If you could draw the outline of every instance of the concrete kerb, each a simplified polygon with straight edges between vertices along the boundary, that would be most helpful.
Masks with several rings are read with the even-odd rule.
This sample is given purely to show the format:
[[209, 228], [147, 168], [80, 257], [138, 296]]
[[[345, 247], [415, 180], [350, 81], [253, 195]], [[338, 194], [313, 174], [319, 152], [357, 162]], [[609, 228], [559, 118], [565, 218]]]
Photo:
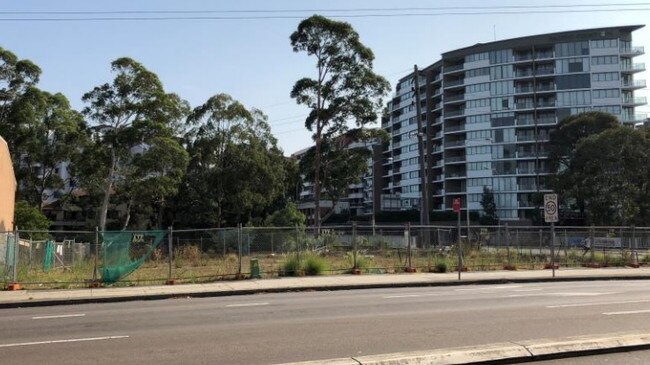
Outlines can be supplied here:
[[650, 348], [650, 333], [616, 333], [603, 335], [570, 337], [557, 339], [543, 339], [527, 341], [516, 343], [512, 342], [424, 351], [385, 354], [292, 363], [283, 365], [313, 365], [317, 364], [340, 365], [412, 365], [485, 364], [514, 364], [527, 362], [611, 353], [646, 349]]
[[437, 281], [397, 282], [366, 283], [358, 284], [340, 284], [293, 286], [283, 287], [217, 290], [211, 291], [201, 290], [191, 291], [181, 291], [180, 289], [188, 286], [178, 285], [173, 288], [179, 288], [178, 292], [168, 290], [164, 293], [139, 293], [131, 295], [101, 295], [106, 288], [92, 289], [92, 293], [86, 296], [77, 294], [77, 297], [66, 297], [47, 299], [34, 299], [28, 296], [23, 300], [0, 301], [0, 308], [14, 308], [48, 306], [96, 303], [111, 303], [133, 301], [158, 300], [180, 298], [197, 298], [222, 297], [268, 293], [300, 292], [309, 291], [328, 291], [418, 287], [441, 287], [467, 285], [487, 285], [517, 283], [570, 282], [593, 281], [630, 280], [650, 280], [650, 275], [627, 275], [623, 276], [609, 276], [556, 277], [516, 278], [502, 278]]

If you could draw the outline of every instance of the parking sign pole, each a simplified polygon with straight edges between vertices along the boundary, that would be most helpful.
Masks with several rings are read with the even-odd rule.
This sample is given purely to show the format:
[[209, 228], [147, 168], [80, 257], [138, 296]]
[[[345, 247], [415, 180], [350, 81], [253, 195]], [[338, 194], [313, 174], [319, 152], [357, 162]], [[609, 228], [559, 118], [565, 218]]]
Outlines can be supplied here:
[[555, 277], [555, 256], [554, 252], [555, 240], [555, 224], [553, 221], [551, 224], [551, 259], [552, 277]]

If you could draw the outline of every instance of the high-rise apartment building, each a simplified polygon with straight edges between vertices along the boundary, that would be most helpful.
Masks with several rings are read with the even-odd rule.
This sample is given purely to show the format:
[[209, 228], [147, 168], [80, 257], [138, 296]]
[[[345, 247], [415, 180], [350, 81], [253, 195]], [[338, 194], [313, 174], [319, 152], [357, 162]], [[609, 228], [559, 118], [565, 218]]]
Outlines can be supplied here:
[[631, 33], [643, 26], [622, 26], [545, 34], [474, 45], [442, 54], [441, 59], [419, 72], [420, 98], [416, 100], [413, 73], [401, 79], [389, 104], [389, 116], [381, 124], [393, 136], [380, 159], [383, 170], [380, 188], [375, 180], [375, 191], [381, 189], [381, 204], [378, 208], [388, 210], [386, 202], [393, 204], [398, 196], [403, 209], [420, 207], [420, 173], [417, 135], [416, 102], [420, 103], [426, 143], [429, 206], [432, 211], [451, 210], [453, 198], [461, 198], [463, 210], [481, 211], [480, 203], [484, 185], [493, 190], [500, 219], [526, 219], [533, 208], [531, 198], [534, 193], [548, 191], [545, 181], [549, 173], [547, 162], [549, 135], [559, 121], [570, 115], [588, 111], [604, 111], [616, 115], [621, 123], [631, 125], [644, 120], [645, 116], [635, 115], [635, 107], [646, 104], [645, 98], [635, 97], [635, 91], [645, 87], [645, 80], [635, 79], [634, 75], [645, 70], [645, 65], [634, 62], [634, 58], [644, 53], [643, 47], [633, 47]]

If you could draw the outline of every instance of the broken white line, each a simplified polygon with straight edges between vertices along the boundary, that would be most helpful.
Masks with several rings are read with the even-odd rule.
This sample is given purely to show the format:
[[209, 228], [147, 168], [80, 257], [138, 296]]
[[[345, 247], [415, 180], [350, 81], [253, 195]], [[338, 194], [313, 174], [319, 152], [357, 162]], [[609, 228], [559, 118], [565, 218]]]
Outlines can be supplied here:
[[603, 313], [601, 314], [609, 316], [614, 315], [620, 315], [633, 314], [650, 313], [650, 308], [649, 310], [644, 310], [628, 311], [612, 312], [608, 312]]
[[650, 302], [650, 300], [633, 300], [631, 301], [622, 301], [608, 302], [586, 303], [574, 303], [570, 304], [554, 305], [546, 306], [546, 308], [562, 308], [577, 307], [588, 306], [611, 305], [624, 304], [645, 303]]
[[226, 307], [243, 307], [258, 306], [262, 306], [270, 304], [267, 302], [263, 302], [265, 303], [248, 303], [234, 304], [226, 305]]
[[37, 345], [65, 343], [80, 342], [94, 341], [107, 340], [129, 338], [129, 336], [107, 336], [105, 337], [81, 338], [76, 339], [54, 340], [46, 341], [30, 342], [7, 344], [0, 344], [0, 348]]
[[32, 317], [33, 320], [48, 319], [62, 318], [79, 317], [83, 317], [86, 315], [84, 314], [66, 314], [62, 315], [58, 315], [40, 316], [36, 316]]

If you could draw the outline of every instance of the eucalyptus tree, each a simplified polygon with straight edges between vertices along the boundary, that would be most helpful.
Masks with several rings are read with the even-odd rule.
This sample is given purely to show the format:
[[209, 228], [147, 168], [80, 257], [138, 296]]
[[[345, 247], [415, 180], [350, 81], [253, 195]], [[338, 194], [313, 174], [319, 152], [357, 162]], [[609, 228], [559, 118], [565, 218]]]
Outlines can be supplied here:
[[[150, 146], [160, 146], [174, 155], [164, 159], [170, 165], [156, 167], [156, 171], [182, 170], [182, 166], [175, 165], [176, 158], [182, 161], [184, 157], [177, 145], [178, 141], [174, 137], [174, 130], [187, 111], [187, 105], [175, 94], [166, 93], [161, 82], [156, 74], [148, 70], [141, 64], [130, 58], [120, 58], [110, 63], [115, 76], [114, 81], [97, 86], [83, 96], [83, 101], [88, 104], [83, 111], [85, 116], [94, 121], [95, 145], [88, 149], [88, 154], [95, 153], [87, 159], [94, 161], [94, 166], [87, 166], [83, 181], [88, 188], [98, 189], [102, 195], [99, 212], [99, 225], [102, 230], [106, 228], [108, 210], [113, 194], [132, 189], [134, 184], [142, 181], [138, 177], [147, 176], [146, 172], [139, 171], [136, 161], [141, 155], [146, 154]], [[160, 197], [174, 192], [167, 186], [159, 186], [161, 191], [155, 195]], [[153, 147], [149, 153], [154, 154], [157, 149]], [[154, 188], [159, 185], [150, 184], [147, 188]]]
[[271, 133], [266, 116], [257, 109], [249, 109], [226, 94], [217, 94], [193, 110], [187, 119], [188, 131], [185, 140], [190, 159], [187, 175], [177, 201], [177, 215], [185, 226], [207, 226], [240, 223], [260, 214], [279, 196], [283, 195], [285, 190], [285, 159], [277, 146], [277, 142]]
[[319, 15], [314, 15], [300, 22], [296, 30], [291, 34], [290, 39], [294, 52], [303, 52], [315, 59], [316, 74], [313, 78], [305, 77], [298, 80], [293, 87], [290, 95], [296, 102], [309, 108], [310, 112], [305, 121], [306, 128], [312, 133], [315, 144], [313, 170], [315, 205], [315, 228], [318, 233], [321, 222], [320, 212], [322, 143], [325, 139], [332, 138], [345, 132], [351, 122], [360, 127], [376, 121], [378, 112], [382, 107], [382, 98], [390, 88], [388, 82], [373, 71], [374, 53], [360, 41], [359, 35], [349, 23], [335, 21]]

